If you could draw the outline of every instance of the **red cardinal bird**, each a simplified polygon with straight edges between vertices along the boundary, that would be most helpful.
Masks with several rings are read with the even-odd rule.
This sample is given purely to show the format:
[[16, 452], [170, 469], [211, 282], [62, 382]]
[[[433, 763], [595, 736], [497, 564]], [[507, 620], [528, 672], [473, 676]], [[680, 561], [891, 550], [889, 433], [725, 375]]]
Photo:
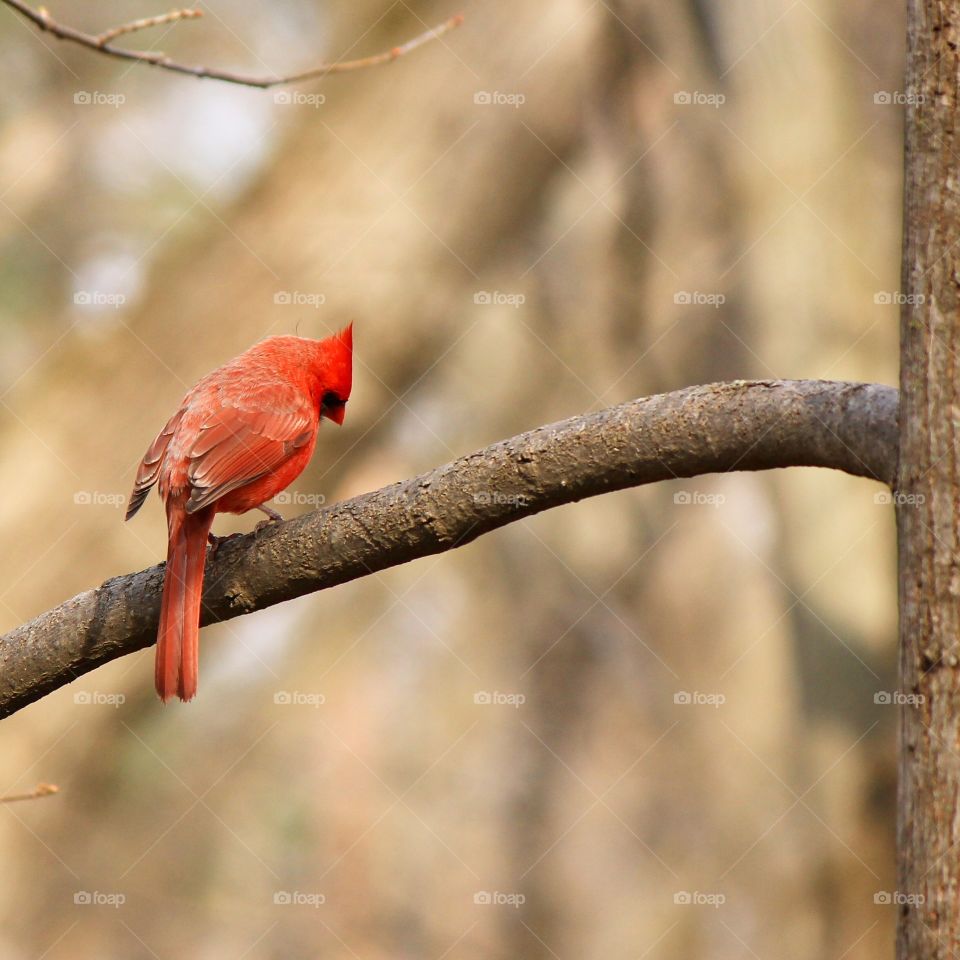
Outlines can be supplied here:
[[207, 541], [216, 512], [242, 513], [257, 507], [275, 521], [283, 518], [264, 505], [303, 471], [314, 450], [321, 417], [342, 425], [352, 381], [352, 325], [333, 336], [320, 341], [290, 336], [269, 337], [202, 379], [184, 398], [179, 408], [148, 449], [140, 465], [126, 515], [127, 521], [137, 512], [155, 482], [166, 507], [169, 540], [158, 633], [155, 678], [157, 692], [164, 702], [175, 694], [183, 701], [192, 699], [197, 691], [199, 618]]

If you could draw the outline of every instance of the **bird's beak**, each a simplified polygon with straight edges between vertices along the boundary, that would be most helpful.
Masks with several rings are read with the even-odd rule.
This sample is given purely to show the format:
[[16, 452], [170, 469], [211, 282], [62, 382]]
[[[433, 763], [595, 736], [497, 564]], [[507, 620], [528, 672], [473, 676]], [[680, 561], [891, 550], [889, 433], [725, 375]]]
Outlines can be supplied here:
[[338, 405], [340, 406], [329, 408], [324, 408], [322, 412], [321, 416], [326, 418], [339, 425], [343, 424], [345, 412], [345, 404]]

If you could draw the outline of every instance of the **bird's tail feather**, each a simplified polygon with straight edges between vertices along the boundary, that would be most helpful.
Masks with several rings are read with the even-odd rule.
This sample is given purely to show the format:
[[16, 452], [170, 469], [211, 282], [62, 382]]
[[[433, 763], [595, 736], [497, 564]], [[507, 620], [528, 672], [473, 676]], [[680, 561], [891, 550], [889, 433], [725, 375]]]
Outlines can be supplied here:
[[211, 508], [187, 515], [179, 504], [168, 513], [169, 541], [158, 632], [155, 673], [156, 690], [164, 702], [175, 694], [183, 701], [192, 699], [196, 693], [198, 672], [199, 622], [207, 540], [215, 512]]

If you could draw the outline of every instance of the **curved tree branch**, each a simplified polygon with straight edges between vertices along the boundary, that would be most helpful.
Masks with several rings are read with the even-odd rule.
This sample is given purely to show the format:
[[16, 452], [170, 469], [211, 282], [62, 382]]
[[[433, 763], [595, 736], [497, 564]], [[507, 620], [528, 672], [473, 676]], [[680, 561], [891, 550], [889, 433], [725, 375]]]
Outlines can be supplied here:
[[[490, 531], [552, 507], [628, 487], [708, 473], [802, 466], [829, 467], [892, 484], [896, 473], [898, 394], [894, 388], [878, 385], [820, 381], [736, 381], [686, 389], [642, 399], [547, 426], [495, 444], [419, 476], [222, 544], [207, 564], [202, 624], [219, 622], [399, 564], [459, 547]], [[154, 644], [164, 567], [159, 565], [140, 572], [117, 577], [58, 606], [0, 638], [0, 716], [6, 716], [103, 663]]]
[[91, 34], [55, 21], [45, 7], [34, 8], [21, 0], [0, 0], [40, 29], [60, 39], [72, 42], [111, 57], [143, 63], [177, 73], [263, 89], [371, 67], [390, 62], [460, 26], [465, 17], [459, 14], [417, 36], [404, 44], [378, 54], [354, 60], [321, 63], [309, 69], [286, 75], [251, 75], [198, 65], [190, 65], [177, 62], [158, 51], [140, 50], [118, 47], [112, 44], [115, 39], [147, 28], [201, 16], [202, 12], [195, 9], [181, 9], [153, 17], [145, 18], [111, 28], [99, 34]]

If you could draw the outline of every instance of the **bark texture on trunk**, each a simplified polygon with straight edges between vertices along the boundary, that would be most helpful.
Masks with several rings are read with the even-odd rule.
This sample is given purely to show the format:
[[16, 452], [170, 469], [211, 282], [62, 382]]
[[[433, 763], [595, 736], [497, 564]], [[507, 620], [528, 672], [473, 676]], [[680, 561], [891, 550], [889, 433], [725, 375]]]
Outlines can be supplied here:
[[960, 943], [960, 822], [957, 815], [960, 776], [960, 678], [957, 641], [960, 634], [960, 526], [960, 466], [957, 455], [960, 390], [957, 374], [960, 208], [957, 143], [960, 1], [912, 0], [908, 5], [908, 47], [906, 81], [906, 145], [901, 368], [900, 467], [898, 490], [901, 692], [901, 738], [898, 819], [898, 958], [943, 958], [955, 956]]

